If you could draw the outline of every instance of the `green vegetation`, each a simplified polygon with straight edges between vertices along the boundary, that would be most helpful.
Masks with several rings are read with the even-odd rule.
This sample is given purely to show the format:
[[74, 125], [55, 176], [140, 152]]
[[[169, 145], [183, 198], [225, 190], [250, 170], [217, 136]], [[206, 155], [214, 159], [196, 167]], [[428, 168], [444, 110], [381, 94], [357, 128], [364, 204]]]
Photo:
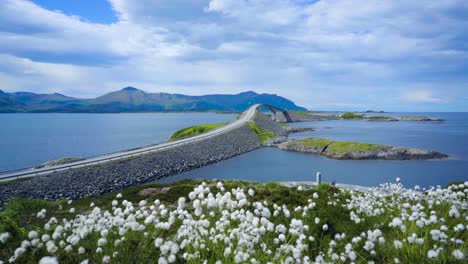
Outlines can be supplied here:
[[220, 124], [205, 124], [189, 127], [178, 131], [171, 135], [172, 136], [168, 139], [171, 141], [194, 136], [199, 135], [218, 128], [225, 125], [224, 123]]
[[[465, 229], [467, 197], [461, 194], [468, 186], [468, 182], [451, 185], [446, 189], [430, 189], [420, 192], [395, 184], [384, 185], [366, 194], [339, 189], [326, 183], [313, 187], [288, 188], [274, 182], [263, 184], [240, 181], [215, 181], [185, 180], [176, 183], [143, 185], [122, 190], [120, 195], [113, 193], [103, 196], [89, 197], [69, 203], [64, 200], [53, 202], [42, 200], [15, 199], [8, 202], [0, 213], [0, 261], [8, 261], [13, 256], [18, 255], [13, 263], [37, 263], [45, 256], [55, 256], [59, 263], [79, 263], [87, 259], [91, 263], [213, 263], [220, 261], [225, 263], [285, 263], [288, 259], [297, 263], [309, 263], [318, 257], [329, 263], [466, 263], [464, 256], [468, 249], [468, 233]], [[244, 260], [239, 261], [239, 254], [249, 254]]]
[[397, 121], [399, 120], [392, 117], [386, 116], [370, 116], [372, 117], [367, 117], [366, 120], [371, 121]]
[[296, 140], [291, 142], [297, 142], [304, 145], [304, 146], [311, 147], [324, 148], [334, 142], [334, 141], [326, 139], [316, 138], [303, 138], [305, 139]]
[[276, 135], [274, 132], [267, 130], [262, 130], [258, 125], [258, 124], [253, 121], [249, 121], [249, 123], [248, 123], [252, 131], [258, 136], [259, 140], [263, 143], [268, 140], [276, 137]]
[[345, 141], [341, 142], [339, 141], [335, 141], [329, 145], [327, 149], [327, 151], [332, 152], [337, 152], [344, 153], [342, 152], [363, 151], [367, 151], [383, 149], [387, 146], [376, 144], [372, 144], [356, 142], [347, 142]]
[[355, 119], [362, 119], [364, 118], [363, 115], [356, 114], [349, 112], [347, 112], [343, 114], [342, 113], [341, 118], [344, 119], [348, 120]]
[[298, 144], [302, 145], [306, 147], [311, 147], [320, 149], [324, 150], [327, 147], [326, 151], [332, 153], [340, 153], [358, 151], [364, 151], [377, 150], [385, 148], [387, 146], [376, 144], [362, 143], [358, 142], [342, 141], [335, 141], [327, 139], [317, 138], [306, 138], [298, 140], [293, 140], [289, 141], [288, 146], [294, 146]]
[[283, 127], [287, 127], [290, 126], [286, 123], [277, 123], [279, 126]]

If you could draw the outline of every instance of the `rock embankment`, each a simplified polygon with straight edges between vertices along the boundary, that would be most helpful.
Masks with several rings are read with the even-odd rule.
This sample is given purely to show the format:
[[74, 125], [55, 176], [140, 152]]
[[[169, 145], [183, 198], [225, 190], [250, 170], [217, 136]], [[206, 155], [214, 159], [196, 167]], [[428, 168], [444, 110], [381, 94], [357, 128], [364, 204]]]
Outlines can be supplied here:
[[[214, 163], [251, 151], [261, 146], [261, 142], [255, 133], [250, 128], [246, 123], [241, 127], [210, 138], [149, 154], [127, 159], [105, 163], [100, 165], [62, 171], [47, 175], [34, 177], [30, 179], [0, 186], [0, 205], [12, 197], [43, 198], [50, 200], [55, 200], [63, 198], [76, 199], [86, 196], [104, 194], [180, 173]], [[258, 113], [253, 120], [263, 129], [269, 129], [281, 135], [286, 131], [263, 115]]]
[[305, 139], [301, 140], [291, 140], [279, 142], [274, 146], [280, 149], [308, 153], [312, 153], [322, 155], [332, 159], [351, 160], [370, 160], [374, 159], [391, 160], [409, 160], [432, 159], [439, 159], [448, 158], [449, 156], [445, 154], [433, 151], [410, 148], [399, 147], [355, 142], [347, 142], [333, 141], [325, 139]]

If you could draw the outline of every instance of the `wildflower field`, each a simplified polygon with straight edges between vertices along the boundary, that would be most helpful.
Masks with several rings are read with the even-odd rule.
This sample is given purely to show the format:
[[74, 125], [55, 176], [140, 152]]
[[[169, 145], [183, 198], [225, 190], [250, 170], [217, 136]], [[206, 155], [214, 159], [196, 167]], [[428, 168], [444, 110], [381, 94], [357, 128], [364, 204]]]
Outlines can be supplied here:
[[88, 197], [81, 200], [50, 202], [42, 200], [15, 199], [6, 204], [0, 215], [0, 263], [144, 263], [467, 263], [468, 243], [468, 219], [467, 208], [468, 182], [453, 184], [446, 188], [406, 189], [399, 183], [382, 185], [366, 193], [361, 193], [335, 188], [326, 183], [310, 189], [305, 187], [289, 188], [273, 183], [263, 184], [235, 181], [182, 181], [166, 185], [147, 185], [135, 187], [101, 197]]

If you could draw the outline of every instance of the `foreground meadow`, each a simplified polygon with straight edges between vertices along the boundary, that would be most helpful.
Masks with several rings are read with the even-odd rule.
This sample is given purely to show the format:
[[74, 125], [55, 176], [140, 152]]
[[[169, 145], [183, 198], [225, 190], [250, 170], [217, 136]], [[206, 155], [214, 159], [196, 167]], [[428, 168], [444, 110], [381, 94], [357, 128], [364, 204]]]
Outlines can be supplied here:
[[305, 187], [289, 188], [273, 183], [263, 184], [235, 181], [182, 181], [166, 185], [145, 185], [127, 189], [120, 193], [97, 197], [88, 197], [81, 200], [50, 202], [42, 200], [15, 199], [6, 204], [0, 214], [0, 263], [120, 263], [465, 263], [468, 250], [468, 219], [467, 208], [468, 182], [455, 184], [445, 188], [420, 189], [417, 185], [412, 189], [406, 189], [399, 183], [382, 185], [365, 194], [336, 188], [325, 184], [310, 189]]

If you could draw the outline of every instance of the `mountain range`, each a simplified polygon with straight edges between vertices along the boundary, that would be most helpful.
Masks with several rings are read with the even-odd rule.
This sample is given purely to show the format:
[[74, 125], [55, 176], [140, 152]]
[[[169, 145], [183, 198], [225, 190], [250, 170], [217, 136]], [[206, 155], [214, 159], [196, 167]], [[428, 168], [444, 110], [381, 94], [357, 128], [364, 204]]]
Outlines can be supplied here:
[[251, 105], [258, 103], [270, 104], [282, 109], [291, 110], [305, 111], [306, 109], [283, 97], [273, 94], [260, 94], [250, 91], [232, 95], [220, 94], [193, 96], [180, 94], [160, 93], [149, 93], [133, 87], [127, 87], [117, 91], [108, 93], [99, 97], [88, 99], [83, 99], [71, 97], [56, 93], [50, 94], [39, 94], [28, 92], [20, 92], [8, 93], [0, 90], [0, 113], [16, 113], [20, 112], [45, 113], [108, 113], [131, 112], [174, 111], [215, 111], [238, 112], [244, 111]]

